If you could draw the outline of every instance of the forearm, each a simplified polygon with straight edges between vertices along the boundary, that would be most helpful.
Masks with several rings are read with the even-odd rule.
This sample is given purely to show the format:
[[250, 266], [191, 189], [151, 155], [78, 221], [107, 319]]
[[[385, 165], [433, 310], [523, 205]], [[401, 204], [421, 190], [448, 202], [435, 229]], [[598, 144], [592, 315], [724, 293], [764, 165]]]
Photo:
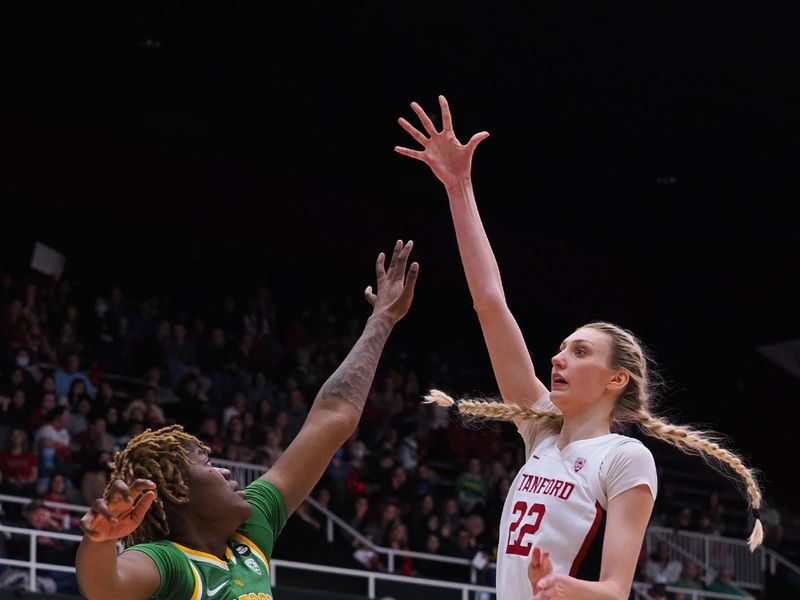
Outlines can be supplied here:
[[318, 393], [312, 407], [312, 412], [332, 412], [352, 422], [354, 428], [361, 417], [368, 393], [373, 381], [381, 354], [394, 324], [391, 318], [383, 314], [373, 314], [368, 320], [363, 332], [345, 359], [332, 375], [325, 382]]
[[[114, 598], [117, 594], [118, 589], [117, 566], [118, 554], [115, 540], [110, 540], [99, 542], [94, 542], [84, 537], [79, 546], [76, 557], [76, 575], [81, 593], [90, 600], [101, 600]], [[98, 576], [101, 572], [103, 576]]]
[[505, 302], [503, 288], [499, 269], [479, 214], [471, 181], [468, 177], [455, 185], [446, 187], [459, 250], [467, 281], [475, 308], [479, 310], [499, 300]]
[[577, 593], [573, 596], [574, 600], [627, 600], [629, 594], [629, 590], [623, 590], [620, 585], [613, 581], [588, 581], [575, 579]]

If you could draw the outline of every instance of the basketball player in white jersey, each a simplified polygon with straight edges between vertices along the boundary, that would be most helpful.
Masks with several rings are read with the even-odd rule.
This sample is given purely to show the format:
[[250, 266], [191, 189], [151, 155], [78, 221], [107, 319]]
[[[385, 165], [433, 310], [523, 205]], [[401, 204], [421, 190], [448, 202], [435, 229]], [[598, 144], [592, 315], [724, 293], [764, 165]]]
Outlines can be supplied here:
[[636, 439], [611, 433], [613, 425], [635, 421], [644, 433], [668, 442], [687, 452], [699, 452], [722, 462], [744, 480], [756, 521], [750, 540], [751, 550], [761, 543], [762, 529], [757, 514], [762, 495], [752, 473], [735, 454], [690, 427], [676, 426], [649, 412], [652, 385], [646, 356], [637, 339], [628, 331], [610, 323], [594, 322], [579, 328], [565, 338], [552, 359], [551, 392], [537, 376], [524, 338], [506, 303], [499, 270], [479, 216], [471, 181], [471, 161], [476, 146], [490, 134], [481, 131], [462, 146], [455, 135], [446, 98], [439, 96], [443, 129], [439, 132], [418, 103], [411, 104], [426, 133], [419, 131], [402, 117], [398, 122], [424, 150], [395, 147], [396, 152], [425, 162], [446, 188], [462, 262], [503, 402], [458, 401], [435, 389], [426, 398], [443, 406], [456, 406], [459, 412], [514, 421], [525, 444], [526, 458], [507, 495], [500, 523], [497, 568], [497, 592], [499, 600], [546, 600], [552, 598], [627, 599], [657, 491], [656, 467], [650, 451]]

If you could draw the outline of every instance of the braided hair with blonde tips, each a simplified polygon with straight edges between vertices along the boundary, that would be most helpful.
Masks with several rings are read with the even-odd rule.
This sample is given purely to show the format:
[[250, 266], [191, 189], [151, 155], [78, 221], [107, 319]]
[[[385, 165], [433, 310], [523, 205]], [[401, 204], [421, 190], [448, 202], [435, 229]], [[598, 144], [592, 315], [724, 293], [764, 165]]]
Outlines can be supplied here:
[[184, 504], [188, 498], [187, 471], [188, 454], [195, 447], [206, 453], [210, 453], [210, 448], [193, 435], [186, 433], [181, 425], [171, 425], [153, 431], [149, 428], [132, 438], [124, 449], [116, 453], [110, 465], [112, 471], [109, 482], [120, 479], [130, 486], [137, 479], [151, 479], [156, 485], [156, 497], [141, 523], [125, 540], [126, 546], [154, 541], [165, 538], [170, 531], [165, 509], [165, 500], [177, 504]]
[[[639, 340], [628, 330], [608, 322], [596, 321], [577, 329], [590, 328], [604, 333], [609, 339], [611, 354], [609, 365], [612, 369], [623, 369], [629, 374], [629, 382], [617, 398], [611, 417], [612, 426], [625, 423], [636, 423], [644, 434], [673, 445], [684, 453], [699, 455], [710, 465], [728, 477], [736, 476], [743, 481], [747, 497], [755, 522], [748, 540], [748, 546], [752, 552], [763, 542], [763, 528], [758, 511], [761, 505], [762, 495], [755, 470], [747, 466], [739, 455], [722, 445], [720, 436], [712, 432], [698, 430], [689, 426], [673, 425], [663, 418], [653, 414], [651, 407], [659, 383], [656, 371], [649, 368], [652, 360]], [[445, 408], [454, 407], [462, 414], [501, 420], [523, 419], [532, 421], [557, 434], [563, 425], [563, 417], [556, 412], [539, 411], [508, 403], [470, 399], [456, 400], [439, 390], [431, 390], [425, 397], [424, 403], [434, 403]]]

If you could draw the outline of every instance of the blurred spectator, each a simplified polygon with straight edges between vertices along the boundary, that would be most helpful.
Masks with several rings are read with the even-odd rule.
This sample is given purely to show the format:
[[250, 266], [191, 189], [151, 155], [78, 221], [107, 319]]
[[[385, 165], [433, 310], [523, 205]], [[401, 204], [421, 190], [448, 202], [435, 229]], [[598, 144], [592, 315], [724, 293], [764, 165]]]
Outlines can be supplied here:
[[715, 580], [708, 586], [707, 590], [713, 592], [729, 594], [737, 596], [745, 596], [745, 593], [739, 588], [732, 584], [732, 573], [730, 568], [724, 565], [720, 570]]
[[72, 438], [67, 427], [71, 413], [67, 407], [58, 405], [49, 412], [46, 417], [45, 424], [37, 429], [34, 436], [34, 452], [38, 455], [43, 455], [46, 448], [52, 448], [56, 456], [60, 459], [66, 458], [70, 456], [72, 452], [71, 444]]
[[57, 368], [55, 374], [56, 394], [61, 397], [67, 397], [71, 389], [72, 382], [77, 379], [84, 381], [87, 394], [92, 398], [95, 398], [97, 390], [90, 380], [87, 374], [80, 370], [80, 356], [75, 352], [70, 352], [66, 358], [64, 366]]
[[288, 445], [294, 439], [301, 428], [308, 414], [308, 405], [305, 397], [303, 393], [300, 389], [295, 389], [290, 392], [286, 429], [284, 432], [284, 442]]
[[28, 317], [27, 338], [26, 346], [29, 348], [31, 365], [37, 368], [37, 364], [41, 362], [48, 363], [57, 363], [58, 359], [57, 355], [46, 332], [42, 329], [39, 316], [33, 314]]
[[471, 560], [478, 551], [478, 549], [474, 539], [468, 530], [462, 527], [456, 531], [453, 544], [449, 548], [449, 554], [454, 557]]
[[57, 405], [57, 398], [54, 392], [46, 392], [41, 395], [38, 407], [32, 411], [29, 417], [29, 430], [34, 431], [44, 424], [48, 413], [51, 410]]
[[225, 441], [219, 432], [219, 428], [217, 420], [211, 416], [206, 416], [203, 420], [199, 430], [197, 433], [198, 438], [211, 448], [213, 455], [219, 456], [224, 453]]
[[[74, 565], [76, 546], [74, 542], [70, 542], [43, 535], [36, 537], [37, 560], [42, 563], [70, 566]], [[41, 500], [33, 500], [24, 507], [21, 521], [14, 524], [20, 527], [35, 529], [41, 531], [62, 531], [62, 524], [53, 517], [49, 509], [43, 505]], [[71, 594], [78, 594], [77, 583], [74, 573], [55, 571], [49, 571], [45, 569], [40, 572], [44, 579], [49, 577], [51, 584], [37, 578], [37, 583], [43, 583], [41, 591], [45, 593], [52, 593], [56, 592]], [[27, 560], [29, 556], [29, 536], [19, 534], [12, 537], [8, 544], [9, 557], [18, 560]]]
[[364, 496], [360, 496], [355, 501], [353, 507], [353, 514], [350, 519], [349, 524], [352, 528], [361, 533], [366, 532], [373, 516], [370, 511], [370, 507], [368, 498]]
[[684, 530], [694, 530], [696, 529], [694, 521], [692, 509], [687, 506], [683, 506], [675, 516], [672, 523], [672, 526], [677, 529]]
[[[60, 332], [55, 341], [54, 348], [56, 356], [60, 359], [67, 358], [71, 356], [78, 356], [83, 348], [82, 344], [78, 342], [74, 325], [71, 321], [66, 321], [62, 324]], [[63, 389], [67, 390], [70, 382], [66, 382]], [[66, 394], [65, 394], [59, 393], [60, 396]]]
[[[80, 498], [76, 498], [74, 490], [69, 490], [67, 477], [60, 473], [53, 473], [45, 490], [41, 497], [42, 500], [50, 502], [66, 504], [72, 503]], [[65, 508], [56, 508], [51, 506], [49, 508], [51, 516], [60, 522], [62, 529], [67, 530], [77, 526], [80, 519], [79, 515], [74, 516]], [[67, 496], [69, 491], [70, 497]]]
[[[700, 572], [698, 564], [693, 561], [688, 561], [684, 565], [681, 577], [672, 584], [676, 587], [685, 588], [691, 590], [704, 590], [705, 586], [700, 577]], [[675, 600], [690, 600], [691, 594], [675, 593]]]
[[408, 478], [406, 470], [401, 466], [396, 466], [392, 472], [388, 488], [381, 491], [385, 497], [398, 504], [404, 513], [409, 509], [411, 504], [414, 499], [414, 493], [408, 482]]
[[86, 430], [74, 436], [73, 443], [76, 448], [76, 461], [81, 465], [91, 465], [94, 461], [97, 454], [101, 452], [113, 453], [117, 445], [117, 439], [107, 432], [107, 426], [106, 417], [101, 414], [95, 414], [90, 418], [88, 426]]
[[484, 508], [488, 491], [488, 486], [482, 474], [482, 468], [481, 461], [477, 458], [471, 458], [468, 463], [468, 467], [466, 471], [459, 475], [455, 483], [455, 489], [460, 507], [466, 514], [477, 508]]
[[81, 502], [86, 505], [91, 505], [95, 499], [102, 497], [105, 489], [109, 482], [110, 469], [108, 464], [111, 460], [112, 456], [110, 452], [102, 451], [95, 454], [90, 461], [84, 463], [85, 469], [80, 482]]
[[188, 336], [187, 328], [183, 323], [177, 322], [172, 327], [171, 336], [164, 341], [163, 352], [169, 376], [169, 384], [174, 388], [178, 387], [181, 380], [188, 375], [198, 375], [196, 344]]
[[243, 391], [236, 391], [234, 394], [228, 406], [226, 406], [222, 414], [222, 427], [226, 428], [232, 417], [237, 416], [242, 417], [247, 408], [247, 397]]
[[428, 536], [427, 521], [430, 516], [436, 514], [436, 508], [434, 498], [431, 494], [424, 495], [419, 503], [409, 515], [411, 544], [417, 550], [422, 550], [426, 542]]
[[451, 496], [445, 499], [442, 511], [441, 520], [440, 534], [446, 546], [450, 542], [454, 543], [456, 533], [463, 527], [463, 520], [460, 514], [457, 498]]
[[195, 375], [186, 375], [181, 381], [177, 395], [177, 401], [164, 407], [165, 414], [173, 421], [183, 425], [190, 431], [196, 430], [205, 417], [214, 416], [212, 407], [201, 390], [200, 381]]
[[6, 494], [29, 497], [35, 495], [38, 476], [38, 459], [29, 449], [28, 435], [25, 429], [17, 428], [11, 432], [8, 446], [0, 456], [0, 469], [3, 475], [3, 481], [0, 487]]
[[6, 431], [1, 434], [3, 440], [7, 439], [8, 434], [13, 428], [27, 429], [33, 409], [28, 400], [24, 390], [17, 388], [10, 391], [10, 397], [0, 395], [0, 424]]
[[649, 596], [650, 600], [672, 600], [667, 591], [665, 584], [661, 583], [653, 583], [650, 587], [648, 591]]
[[105, 409], [106, 427], [107, 433], [115, 438], [115, 446], [122, 446], [120, 438], [126, 434], [127, 430], [127, 426], [121, 415], [118, 407], [114, 405], [110, 405]]
[[226, 333], [221, 327], [214, 327], [207, 338], [203, 340], [197, 349], [197, 355], [198, 365], [203, 373], [212, 380], [212, 399], [215, 406], [221, 407], [230, 396], [235, 382], [235, 366], [233, 356], [228, 344]]
[[108, 380], [103, 380], [100, 384], [97, 395], [95, 399], [95, 409], [99, 412], [105, 412], [109, 406], [114, 406], [121, 410], [125, 405], [124, 399], [118, 395], [113, 385]]
[[72, 408], [67, 425], [70, 434], [73, 439], [80, 434], [85, 432], [88, 428], [89, 424], [89, 416], [92, 409], [92, 402], [90, 398], [84, 395], [79, 397]]
[[681, 562], [670, 558], [669, 553], [669, 547], [664, 541], [658, 542], [656, 552], [652, 554], [645, 564], [645, 576], [647, 581], [654, 583], [662, 583], [667, 585], [671, 585], [677, 581], [680, 576], [682, 568]]

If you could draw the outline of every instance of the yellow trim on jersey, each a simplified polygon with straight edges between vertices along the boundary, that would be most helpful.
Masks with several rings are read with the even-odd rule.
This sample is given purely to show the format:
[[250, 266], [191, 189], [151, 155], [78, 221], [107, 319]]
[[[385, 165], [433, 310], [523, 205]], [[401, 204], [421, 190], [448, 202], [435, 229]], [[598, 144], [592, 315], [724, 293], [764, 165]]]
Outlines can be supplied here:
[[195, 581], [194, 589], [190, 600], [201, 600], [203, 593], [203, 588], [202, 581], [198, 572], [195, 566], [190, 562], [189, 563], [190, 567], [192, 571]]
[[237, 532], [233, 538], [244, 543], [254, 551], [261, 559], [265, 566], [267, 571], [267, 575], [270, 575], [270, 568], [269, 561], [258, 546], [251, 540], [242, 534]]
[[176, 542], [172, 541], [171, 543], [177, 547], [193, 560], [197, 560], [215, 565], [228, 570], [228, 564], [217, 557], [209, 553], [191, 549]]

